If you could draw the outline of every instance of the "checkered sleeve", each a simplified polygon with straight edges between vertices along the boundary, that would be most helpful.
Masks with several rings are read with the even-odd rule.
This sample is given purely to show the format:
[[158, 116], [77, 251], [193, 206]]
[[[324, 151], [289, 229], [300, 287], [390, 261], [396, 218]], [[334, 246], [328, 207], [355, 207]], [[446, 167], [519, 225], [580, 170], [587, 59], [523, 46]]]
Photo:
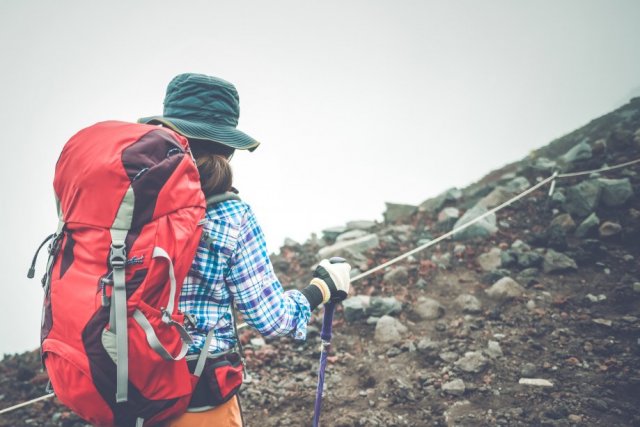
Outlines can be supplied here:
[[237, 307], [249, 325], [253, 327], [266, 337], [291, 335], [298, 339], [302, 340], [306, 338], [306, 331], [311, 312], [308, 301], [300, 291], [296, 290], [285, 291], [276, 276], [267, 252], [266, 244], [262, 230], [258, 223], [252, 210], [248, 207], [243, 217], [237, 242], [237, 246], [229, 261], [229, 270], [225, 277], [226, 284], [233, 295]]

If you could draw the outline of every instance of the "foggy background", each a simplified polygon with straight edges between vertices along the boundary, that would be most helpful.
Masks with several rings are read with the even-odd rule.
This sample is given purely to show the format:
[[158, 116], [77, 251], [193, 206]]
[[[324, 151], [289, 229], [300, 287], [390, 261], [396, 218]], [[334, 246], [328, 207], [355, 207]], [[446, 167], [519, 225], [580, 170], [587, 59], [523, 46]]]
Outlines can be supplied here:
[[[266, 234], [270, 251], [276, 251], [286, 236], [303, 242], [312, 232], [357, 219], [381, 219], [385, 201], [416, 204], [448, 188], [467, 185], [489, 171], [516, 159], [626, 102], [631, 96], [640, 94], [640, 3], [636, 1], [336, 1], [161, 1], [111, 2], [4, 0], [0, 3], [0, 108], [3, 161], [0, 169], [2, 188], [0, 268], [0, 354], [35, 349], [38, 344], [42, 291], [38, 280], [26, 280], [26, 273], [37, 244], [55, 229], [56, 219], [52, 185], [54, 166], [63, 144], [77, 131], [100, 120], [130, 120], [161, 113], [166, 85], [176, 73], [195, 72], [218, 76], [233, 82], [241, 95], [240, 128], [263, 143], [254, 153], [238, 152], [232, 162], [240, 195], [253, 206]], [[46, 253], [41, 253], [36, 278], [42, 275]]]

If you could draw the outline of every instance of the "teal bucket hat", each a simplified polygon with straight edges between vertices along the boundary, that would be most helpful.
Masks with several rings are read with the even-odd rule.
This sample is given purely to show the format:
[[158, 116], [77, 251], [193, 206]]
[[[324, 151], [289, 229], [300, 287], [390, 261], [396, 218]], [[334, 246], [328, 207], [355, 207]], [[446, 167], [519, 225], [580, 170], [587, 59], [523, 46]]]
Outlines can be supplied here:
[[147, 117], [139, 119], [138, 123], [155, 124], [162, 124], [189, 138], [212, 141], [232, 148], [252, 151], [256, 149], [260, 143], [236, 128], [239, 117], [239, 96], [234, 85], [222, 79], [201, 74], [185, 73], [174, 77], [167, 87], [163, 115]]

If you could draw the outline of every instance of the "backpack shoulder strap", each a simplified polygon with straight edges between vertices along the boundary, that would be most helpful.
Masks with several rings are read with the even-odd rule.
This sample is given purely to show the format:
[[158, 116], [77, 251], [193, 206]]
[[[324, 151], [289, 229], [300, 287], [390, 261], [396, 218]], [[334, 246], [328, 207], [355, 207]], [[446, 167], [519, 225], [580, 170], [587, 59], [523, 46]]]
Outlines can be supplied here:
[[207, 208], [214, 206], [217, 204], [227, 200], [241, 200], [237, 194], [233, 192], [226, 192], [223, 193], [212, 195], [206, 198], [206, 202]]

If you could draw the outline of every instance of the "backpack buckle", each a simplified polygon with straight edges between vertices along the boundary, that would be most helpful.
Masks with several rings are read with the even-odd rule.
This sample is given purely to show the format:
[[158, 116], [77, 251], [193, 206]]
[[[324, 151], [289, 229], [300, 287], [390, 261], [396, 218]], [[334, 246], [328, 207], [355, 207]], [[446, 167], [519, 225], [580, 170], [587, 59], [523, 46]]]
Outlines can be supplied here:
[[109, 259], [111, 267], [115, 269], [124, 268], [127, 262], [125, 245], [116, 245], [112, 244], [110, 247], [110, 257]]

